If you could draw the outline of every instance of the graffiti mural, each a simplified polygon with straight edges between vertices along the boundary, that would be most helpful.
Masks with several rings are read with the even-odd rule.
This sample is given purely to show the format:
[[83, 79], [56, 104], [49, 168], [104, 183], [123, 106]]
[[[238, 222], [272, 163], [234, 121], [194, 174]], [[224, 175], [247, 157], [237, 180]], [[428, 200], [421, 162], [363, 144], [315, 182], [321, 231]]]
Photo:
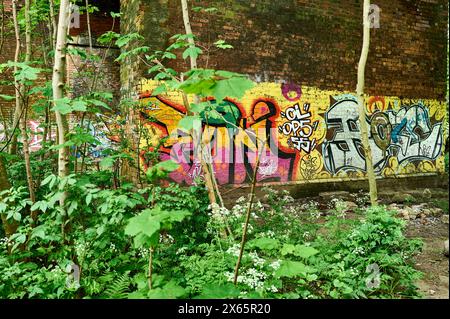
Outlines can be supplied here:
[[[395, 157], [400, 165], [417, 161], [434, 161], [441, 153], [443, 142], [442, 122], [431, 125], [428, 109], [421, 103], [402, 106], [399, 110], [375, 111], [367, 119], [370, 129], [369, 141], [373, 157], [375, 171], [380, 172], [385, 168], [391, 158]], [[323, 142], [323, 155], [326, 167], [329, 172], [335, 174], [342, 170], [356, 170], [365, 171], [366, 167], [364, 153], [361, 142], [359, 124], [358, 105], [356, 100], [345, 98], [332, 105], [325, 118], [331, 137]]]
[[[31, 120], [27, 122], [28, 133], [29, 135], [29, 147], [31, 152], [37, 152], [42, 148], [42, 144], [44, 135], [44, 129], [39, 121]], [[6, 142], [5, 134], [4, 129], [2, 124], [0, 124], [0, 143]], [[48, 139], [57, 137], [55, 132], [51, 133], [49, 132], [47, 137]], [[21, 140], [21, 136], [19, 136], [19, 141]]]
[[[361, 143], [358, 107], [356, 99], [353, 95], [335, 91], [325, 91], [293, 84], [261, 83], [252, 89], [239, 101], [228, 99], [219, 105], [213, 100], [209, 101], [222, 116], [208, 118], [207, 114], [200, 113], [201, 121], [198, 125], [201, 132], [201, 139], [206, 149], [205, 160], [209, 160], [220, 184], [236, 184], [249, 183], [254, 173], [257, 154], [262, 149], [262, 156], [257, 173], [257, 182], [278, 183], [331, 179], [336, 176], [342, 178], [364, 178], [366, 170], [364, 153]], [[434, 100], [404, 100], [394, 97], [375, 96], [367, 99], [367, 122], [370, 128], [369, 137], [376, 173], [383, 176], [392, 176], [430, 172], [443, 172], [443, 154], [445, 104]], [[186, 113], [181, 95], [173, 91], [163, 96], [152, 96], [151, 91], [158, 85], [152, 81], [143, 81], [140, 99], [142, 108], [141, 115], [146, 132], [140, 142], [144, 170], [150, 163], [145, 160], [145, 150], [159, 150], [161, 160], [174, 159], [181, 167], [170, 175], [173, 180], [182, 184], [192, 184], [196, 178], [203, 176], [199, 158], [195, 157], [195, 144], [191, 136], [178, 128], [178, 123]]]
[[[249, 111], [244, 110], [241, 104], [229, 100], [220, 105], [216, 106], [216, 110], [223, 115], [223, 119], [208, 119], [201, 114], [203, 131], [202, 138], [210, 156], [213, 169], [220, 184], [234, 184], [250, 182], [254, 173], [255, 161], [260, 147], [263, 147], [261, 163], [257, 175], [258, 180], [262, 182], [287, 182], [294, 179], [294, 175], [296, 163], [296, 155], [294, 150], [278, 144], [276, 124], [275, 120], [279, 114], [279, 107], [272, 101], [259, 99], [254, 101]], [[150, 137], [143, 141], [142, 149], [147, 146], [156, 147], [161, 140], [165, 140], [159, 148], [162, 160], [172, 159], [181, 164], [180, 169], [171, 176], [177, 182], [191, 184], [196, 177], [201, 176], [201, 167], [198, 159], [194, 159], [194, 148], [192, 138], [184, 132], [177, 129], [178, 122], [185, 113], [184, 107], [180, 104], [149, 95], [142, 95], [141, 100], [145, 107], [141, 115], [148, 121], [145, 125]], [[265, 141], [265, 145], [260, 145], [261, 141]]]
[[305, 103], [302, 110], [298, 104], [292, 107], [288, 108], [285, 112], [281, 112], [281, 117], [289, 120], [281, 126], [279, 126], [279, 131], [289, 137], [288, 144], [299, 151], [303, 151], [309, 154], [317, 145], [315, 138], [311, 140], [310, 139], [312, 135], [317, 129], [319, 121], [311, 122], [310, 104]]

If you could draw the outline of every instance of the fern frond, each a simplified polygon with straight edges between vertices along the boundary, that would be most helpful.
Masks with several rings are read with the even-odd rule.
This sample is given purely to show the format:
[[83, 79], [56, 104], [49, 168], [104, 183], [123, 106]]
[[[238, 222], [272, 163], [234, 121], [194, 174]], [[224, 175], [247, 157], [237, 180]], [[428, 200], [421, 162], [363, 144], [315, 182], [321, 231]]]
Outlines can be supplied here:
[[129, 276], [129, 271], [128, 271], [121, 275], [120, 275], [113, 280], [110, 286], [106, 289], [104, 293], [106, 298], [115, 299], [123, 299], [127, 298], [127, 294], [131, 283], [131, 280]]

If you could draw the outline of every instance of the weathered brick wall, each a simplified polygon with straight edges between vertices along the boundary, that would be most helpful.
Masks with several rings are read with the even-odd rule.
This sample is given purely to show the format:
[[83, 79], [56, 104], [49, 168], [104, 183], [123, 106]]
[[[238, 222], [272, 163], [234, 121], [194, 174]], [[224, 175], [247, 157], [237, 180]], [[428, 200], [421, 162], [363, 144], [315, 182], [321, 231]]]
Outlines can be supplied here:
[[[209, 57], [209, 67], [231, 70], [249, 74], [256, 80], [268, 82], [291, 81], [301, 85], [313, 86], [323, 89], [354, 91], [356, 87], [356, 71], [362, 43], [362, 1], [346, 0], [341, 1], [323, 0], [287, 0], [283, 1], [261, 0], [207, 0], [194, 2], [193, 6], [216, 7], [217, 11], [210, 13], [191, 13], [193, 32], [200, 37], [200, 45], [209, 46], [220, 38], [232, 44], [236, 49], [225, 52], [211, 51]], [[375, 95], [393, 95], [403, 97], [445, 99], [446, 77], [447, 0], [379, 0], [373, 2], [381, 8], [380, 29], [373, 29], [367, 72], [367, 93]], [[148, 44], [159, 49], [163, 48], [169, 36], [184, 31], [179, 0], [140, 0], [140, 7], [144, 12], [144, 33]], [[179, 61], [175, 66], [180, 69], [188, 64]], [[200, 65], [205, 66], [206, 59], [201, 59]], [[122, 6], [127, 5], [128, 1], [122, 1]], [[131, 25], [136, 21], [130, 19]]]
[[[234, 71], [247, 74], [259, 84], [239, 101], [228, 100], [226, 105], [217, 105], [221, 113], [236, 119], [233, 123], [240, 130], [230, 133], [226, 122], [208, 123], [202, 118], [203, 130], [211, 137], [208, 143], [212, 150], [213, 166], [220, 184], [237, 184], [248, 183], [256, 168], [254, 159], [258, 151], [256, 146], [245, 130], [254, 130], [267, 140], [266, 152], [257, 173], [259, 183], [301, 183], [364, 179], [366, 174], [364, 154], [361, 145], [357, 104], [355, 96], [357, 67], [362, 44], [362, 1], [300, 0], [272, 1], [266, 0], [218, 1], [195, 1], [194, 6], [217, 7], [217, 11], [210, 13], [191, 13], [193, 31], [199, 38], [198, 45], [206, 49], [199, 61], [199, 66]], [[376, 173], [381, 178], [443, 173], [444, 168], [443, 145], [448, 135], [446, 113], [447, 3], [442, 0], [418, 1], [396, 0], [392, 1], [379, 0], [376, 4], [382, 9], [379, 29], [372, 29], [371, 46], [366, 74], [367, 122], [370, 129], [370, 140]], [[169, 36], [185, 32], [179, 0], [132, 0], [122, 2], [122, 7], [139, 8], [139, 20], [125, 16], [122, 24], [131, 26], [146, 37], [145, 44], [156, 50], [163, 49], [170, 43]], [[178, 122], [185, 112], [181, 97], [174, 92], [163, 96], [152, 96], [153, 82], [145, 82], [141, 89], [142, 117], [152, 119], [146, 125], [150, 137], [146, 142], [149, 148], [154, 148], [159, 140], [176, 132]], [[188, 184], [202, 173], [198, 163], [188, 156], [191, 142], [188, 138], [175, 139], [171, 138], [160, 149], [162, 159], [172, 158], [181, 164], [181, 168], [170, 176], [176, 181]], [[212, 44], [221, 38], [234, 46], [234, 50], [215, 50]], [[170, 65], [177, 70], [187, 70], [189, 62], [178, 59]], [[144, 74], [145, 67], [141, 65], [140, 72], [132, 72], [135, 81]]]
[[115, 45], [101, 44], [97, 42], [97, 38], [108, 31], [120, 32], [120, 19], [112, 19], [109, 12], [100, 12], [95, 14], [91, 14], [89, 17], [93, 48], [90, 50], [89, 34], [87, 22], [87, 15], [84, 14], [80, 16], [79, 27], [70, 29], [71, 40], [69, 43], [69, 47], [78, 49], [94, 56], [88, 59], [82, 58], [78, 55], [72, 55], [67, 58], [67, 82], [73, 96], [80, 96], [85, 94], [93, 88], [93, 83], [95, 80], [95, 86], [94, 91], [109, 92], [113, 93], [114, 97], [111, 107], [115, 107], [119, 103], [120, 97], [120, 64], [115, 61], [119, 54], [119, 50]]
[[[11, 28], [8, 28], [12, 20], [10, 16], [11, 8], [11, 1], [9, 0], [4, 1], [4, 7], [2, 12], [1, 10], [0, 23], [4, 24], [2, 37], [4, 38], [0, 40], [0, 64], [4, 63], [9, 60], [13, 60], [16, 45]], [[4, 85], [3, 82], [11, 79], [11, 73], [0, 74], [0, 94], [9, 95], [14, 95], [14, 91], [12, 87]], [[0, 98], [0, 107], [1, 115], [8, 119], [12, 117], [13, 108], [12, 107], [12, 103], [6, 101]]]

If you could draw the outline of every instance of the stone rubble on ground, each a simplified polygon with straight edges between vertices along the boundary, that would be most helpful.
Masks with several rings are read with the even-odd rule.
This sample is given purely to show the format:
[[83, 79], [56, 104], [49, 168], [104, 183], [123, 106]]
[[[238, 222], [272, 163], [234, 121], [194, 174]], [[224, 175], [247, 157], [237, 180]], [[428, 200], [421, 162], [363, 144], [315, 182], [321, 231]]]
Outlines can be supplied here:
[[446, 240], [444, 244], [444, 255], [448, 257], [449, 257], [449, 240]]
[[423, 219], [432, 217], [436, 217], [441, 218], [442, 222], [448, 223], [448, 215], [445, 215], [442, 209], [438, 208], [429, 207], [426, 203], [418, 205], [408, 206], [400, 205], [396, 203], [392, 203], [387, 208], [393, 211], [397, 211], [397, 217], [407, 220]]
[[350, 198], [350, 193], [346, 191], [334, 191], [332, 192], [325, 192], [319, 193], [319, 198], [320, 196], [323, 200], [328, 201], [332, 199], [345, 199], [343, 200]]

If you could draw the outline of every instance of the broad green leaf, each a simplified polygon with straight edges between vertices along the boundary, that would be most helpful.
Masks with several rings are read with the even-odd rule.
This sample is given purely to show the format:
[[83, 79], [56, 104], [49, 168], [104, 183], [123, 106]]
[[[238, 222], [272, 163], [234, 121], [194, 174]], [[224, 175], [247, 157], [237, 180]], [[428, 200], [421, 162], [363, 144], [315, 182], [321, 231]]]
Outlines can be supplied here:
[[173, 281], [168, 282], [163, 288], [159, 288], [153, 289], [148, 292], [147, 297], [151, 299], [175, 299], [183, 297], [186, 293], [186, 290], [182, 287], [178, 285]]
[[192, 46], [188, 48], [183, 52], [183, 59], [187, 59], [189, 57], [196, 59], [198, 58], [199, 54], [201, 54], [203, 52], [200, 48], [193, 46]]
[[93, 195], [91, 194], [93, 193], [88, 193], [86, 197], [86, 205], [89, 206], [92, 200]]
[[59, 99], [54, 101], [54, 106], [51, 110], [59, 112], [64, 115], [68, 114], [72, 112], [72, 108], [70, 104], [70, 99], [66, 97], [65, 98]]
[[15, 96], [6, 95], [2, 94], [0, 94], [0, 98], [1, 98], [7, 101], [11, 101], [15, 99]]
[[26, 239], [26, 235], [24, 234], [18, 234], [18, 235], [15, 239], [16, 242], [21, 244], [25, 243]]
[[82, 112], [86, 112], [87, 110], [87, 103], [83, 101], [79, 100], [77, 101], [73, 101], [72, 104], [72, 110], [75, 111]]
[[145, 210], [140, 214], [130, 219], [125, 229], [125, 234], [132, 236], [134, 236], [140, 233], [144, 234], [149, 237], [150, 237], [154, 234], [159, 231], [161, 226], [159, 218], [151, 215], [151, 210]]
[[243, 97], [246, 91], [254, 87], [254, 83], [246, 78], [240, 77], [235, 77], [229, 79], [218, 81], [215, 86], [212, 87], [212, 94], [219, 102], [226, 98], [226, 97], [240, 99]]
[[164, 58], [169, 59], [175, 59], [177, 58], [176, 55], [170, 52], [165, 52], [162, 57], [164, 60]]
[[306, 259], [312, 256], [317, 254], [319, 251], [313, 247], [301, 245], [297, 245], [295, 246], [294, 255]]
[[188, 131], [192, 130], [194, 127], [194, 125], [199, 124], [201, 125], [201, 118], [198, 116], [186, 116], [180, 120], [178, 124], [178, 127]]
[[307, 273], [311, 273], [315, 271], [314, 269], [308, 266], [307, 266], [301, 262], [287, 260], [283, 260], [279, 269], [276, 271], [275, 276], [278, 277], [294, 277], [302, 275], [306, 275]]
[[286, 244], [282, 247], [281, 251], [280, 251], [283, 256], [290, 255], [288, 254], [293, 254], [295, 250], [295, 245], [291, 244]]
[[45, 232], [46, 234], [46, 227], [45, 225], [41, 225], [39, 226], [38, 226], [33, 229], [31, 237], [32, 239], [37, 237], [38, 238], [45, 239], [46, 237]]
[[214, 43], [216, 46], [217, 47], [221, 49], [232, 49], [233, 47], [232, 45], [228, 44], [223, 40], [219, 40]]
[[155, 165], [157, 168], [167, 172], [172, 172], [178, 169], [180, 166], [179, 164], [172, 160], [168, 160], [159, 163]]
[[279, 241], [277, 239], [267, 238], [258, 238], [250, 241], [248, 243], [249, 248], [258, 248], [262, 250], [271, 250], [278, 249], [279, 245]]
[[140, 35], [137, 33], [132, 33], [119, 37], [116, 41], [116, 45], [120, 48], [121, 48], [128, 44], [132, 41], [137, 40], [143, 40], [144, 38]]
[[152, 95], [155, 96], [165, 93], [167, 90], [166, 86], [164, 84], [162, 85], [161, 85], [157, 87], [152, 91]]
[[196, 113], [200, 113], [205, 111], [210, 105], [210, 103], [206, 102], [202, 102], [197, 104], [193, 103], [190, 106], [190, 111]]

